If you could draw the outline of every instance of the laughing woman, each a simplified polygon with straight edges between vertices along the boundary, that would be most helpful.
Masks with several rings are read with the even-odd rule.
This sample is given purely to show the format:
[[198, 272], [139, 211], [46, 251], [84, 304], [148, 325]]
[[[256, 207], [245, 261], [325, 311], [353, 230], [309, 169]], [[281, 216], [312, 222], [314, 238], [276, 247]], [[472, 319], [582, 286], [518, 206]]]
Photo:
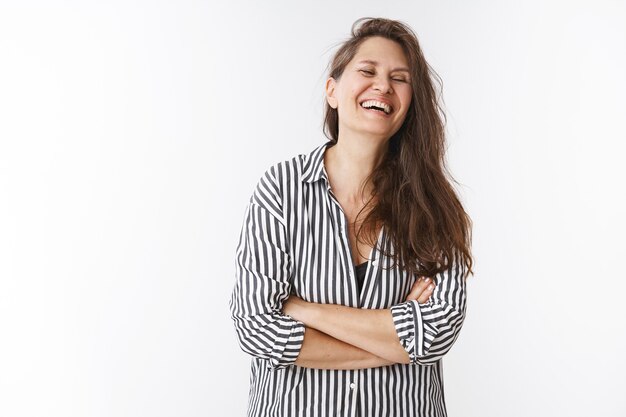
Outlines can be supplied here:
[[332, 60], [326, 86], [325, 133], [330, 140], [309, 152], [271, 166], [259, 181], [247, 207], [236, 252], [236, 281], [229, 305], [241, 349], [252, 356], [248, 416], [281, 417], [306, 416], [446, 416], [441, 360], [459, 336], [466, 312], [466, 279], [472, 273], [471, 222], [452, 186], [445, 165], [444, 119], [433, 82], [436, 76], [425, 60], [415, 33], [405, 24], [395, 20], [363, 18], [354, 23], [351, 36], [338, 50]]

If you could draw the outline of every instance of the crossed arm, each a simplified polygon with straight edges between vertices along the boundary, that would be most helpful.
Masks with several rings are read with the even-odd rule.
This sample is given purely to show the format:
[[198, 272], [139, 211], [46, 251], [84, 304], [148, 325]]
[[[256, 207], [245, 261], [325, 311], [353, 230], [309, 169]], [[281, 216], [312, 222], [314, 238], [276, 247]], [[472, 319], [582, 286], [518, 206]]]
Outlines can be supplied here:
[[[283, 305], [283, 313], [305, 324], [306, 330], [300, 352], [295, 362], [297, 366], [324, 369], [357, 369], [384, 366], [396, 363], [410, 363], [409, 356], [399, 341], [394, 325], [390, 309], [362, 309], [333, 304], [322, 304], [307, 302], [292, 294]], [[426, 302], [433, 292], [434, 286], [430, 278], [416, 280], [406, 300], [416, 300], [421, 303]]]
[[[239, 344], [243, 351], [257, 358], [265, 360], [269, 369], [276, 370], [295, 364], [304, 367], [324, 369], [357, 369], [401, 363], [428, 365], [436, 363], [451, 347], [460, 331], [465, 313], [465, 286], [463, 264], [454, 262], [450, 269], [434, 276], [431, 283], [421, 280], [415, 282], [405, 302], [397, 304], [388, 309], [361, 309], [331, 304], [309, 303], [290, 294], [293, 265], [288, 245], [288, 237], [284, 221], [271, 210], [257, 203], [254, 196], [247, 209], [237, 248], [236, 265], [236, 279], [229, 305]], [[426, 290], [433, 283], [434, 288]]]

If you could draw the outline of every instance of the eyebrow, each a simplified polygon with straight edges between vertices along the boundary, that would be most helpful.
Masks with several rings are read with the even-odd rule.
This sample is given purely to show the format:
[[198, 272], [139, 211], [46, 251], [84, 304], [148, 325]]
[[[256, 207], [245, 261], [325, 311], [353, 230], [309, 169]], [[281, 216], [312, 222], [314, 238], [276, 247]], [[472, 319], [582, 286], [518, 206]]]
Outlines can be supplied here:
[[[378, 62], [373, 60], [365, 59], [367, 60], [362, 60], [358, 62], [359, 64], [368, 63], [366, 64], [378, 65]], [[392, 73], [393, 72], [397, 71], [410, 72], [408, 68], [404, 67], [400, 67], [392, 69]]]

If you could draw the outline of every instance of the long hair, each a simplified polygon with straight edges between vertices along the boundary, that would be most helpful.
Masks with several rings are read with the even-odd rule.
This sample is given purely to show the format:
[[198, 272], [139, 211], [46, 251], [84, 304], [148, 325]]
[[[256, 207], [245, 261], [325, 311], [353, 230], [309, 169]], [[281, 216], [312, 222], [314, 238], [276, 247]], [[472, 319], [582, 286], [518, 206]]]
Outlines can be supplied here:
[[[380, 36], [397, 42], [402, 48], [409, 63], [412, 100], [403, 124], [389, 140], [386, 154], [380, 163], [367, 178], [363, 186], [371, 181], [373, 188], [373, 195], [357, 216], [366, 213], [357, 232], [357, 240], [375, 245], [376, 225], [383, 224], [388, 231], [387, 236], [394, 249], [392, 253], [384, 248], [379, 248], [396, 263], [400, 263], [407, 272], [425, 276], [432, 276], [450, 268], [455, 261], [465, 265], [466, 277], [472, 274], [471, 235], [472, 223], [455, 192], [450, 181], [456, 182], [449, 173], [444, 156], [446, 146], [444, 129], [446, 118], [433, 84], [437, 82], [441, 88], [441, 79], [426, 61], [415, 34], [410, 27], [400, 21], [380, 18], [363, 17], [353, 24], [350, 38], [341, 45], [330, 62], [329, 77], [339, 80], [348, 63], [352, 60], [362, 42], [373, 36]], [[324, 133], [334, 146], [338, 141], [339, 133], [339, 113], [326, 102], [324, 114]], [[368, 236], [364, 240], [360, 240], [363, 232]]]

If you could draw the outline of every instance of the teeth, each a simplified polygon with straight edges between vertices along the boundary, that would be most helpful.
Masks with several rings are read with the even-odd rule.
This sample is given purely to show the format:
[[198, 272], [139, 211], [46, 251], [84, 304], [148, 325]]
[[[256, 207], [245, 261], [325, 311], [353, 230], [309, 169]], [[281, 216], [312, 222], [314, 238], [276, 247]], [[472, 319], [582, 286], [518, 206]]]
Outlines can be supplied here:
[[392, 111], [391, 110], [390, 106], [382, 102], [381, 102], [374, 100], [368, 100], [360, 104], [362, 107], [367, 108], [374, 106], [384, 109], [384, 113], [388, 114]]

